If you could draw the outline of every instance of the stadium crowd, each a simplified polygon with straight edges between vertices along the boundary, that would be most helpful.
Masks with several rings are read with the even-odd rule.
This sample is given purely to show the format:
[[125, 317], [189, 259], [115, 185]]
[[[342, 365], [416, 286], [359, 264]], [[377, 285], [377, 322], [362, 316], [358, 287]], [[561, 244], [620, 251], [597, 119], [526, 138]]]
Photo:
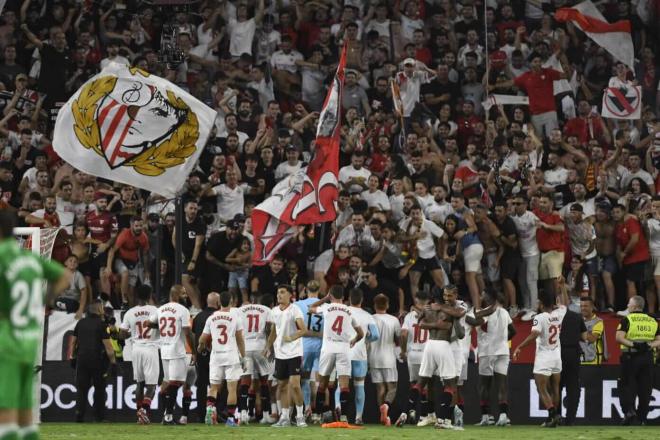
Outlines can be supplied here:
[[[107, 1], [8, 0], [0, 23], [0, 206], [17, 211], [24, 226], [63, 227], [52, 254], [74, 274], [73, 283], [58, 300], [56, 306], [81, 318], [88, 303], [99, 297], [116, 309], [137, 305], [136, 289], [159, 278], [161, 304], [166, 303], [175, 278], [175, 200], [85, 174], [60, 160], [50, 143], [57, 110], [82, 84], [110, 62], [125, 63], [168, 79], [218, 111], [215, 129], [182, 193], [182, 281], [192, 315], [204, 309], [209, 292], [232, 292], [236, 306], [266, 294], [276, 295], [279, 285], [292, 286], [294, 299], [306, 299], [308, 281], [316, 281], [321, 297], [333, 286], [341, 286], [347, 302], [354, 286], [362, 290], [364, 309], [374, 312], [376, 296], [385, 295], [389, 313], [403, 319], [422, 290], [433, 295], [447, 285], [457, 286], [458, 298], [480, 309], [483, 291], [494, 292], [512, 319], [532, 320], [541, 290], [558, 294], [566, 286], [570, 303], [579, 311], [581, 298], [598, 311], [624, 314], [629, 297], [644, 296], [649, 314], [658, 314], [660, 290], [660, 129], [659, 0], [603, 1], [596, 4], [608, 21], [631, 20], [636, 62], [633, 70], [616, 60], [572, 24], [555, 22], [554, 10], [575, 4], [565, 0], [413, 0], [388, 2], [381, 0], [204, 0], [165, 10], [158, 1], [120, 0]], [[318, 117], [343, 44], [347, 50], [336, 221], [328, 224], [303, 226], [268, 266], [252, 267], [251, 213], [278, 182], [305, 166], [312, 156]], [[642, 86], [642, 112], [639, 120], [604, 119], [599, 113], [604, 88]], [[185, 55], [178, 63], [161, 50], [163, 27], [173, 24], [176, 47]], [[491, 105], [486, 98], [491, 93], [529, 96], [529, 105]], [[392, 82], [400, 90], [401, 106], [392, 99]]]

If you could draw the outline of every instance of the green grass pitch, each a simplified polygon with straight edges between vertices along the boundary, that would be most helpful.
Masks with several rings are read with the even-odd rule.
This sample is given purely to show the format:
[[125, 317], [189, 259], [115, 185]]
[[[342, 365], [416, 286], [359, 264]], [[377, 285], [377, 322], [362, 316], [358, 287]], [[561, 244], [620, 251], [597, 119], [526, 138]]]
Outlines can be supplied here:
[[441, 431], [430, 427], [420, 428], [407, 426], [403, 428], [385, 427], [374, 425], [366, 426], [361, 429], [323, 429], [317, 426], [305, 428], [276, 428], [257, 426], [230, 428], [221, 425], [210, 427], [198, 424], [167, 427], [159, 425], [141, 426], [123, 423], [83, 424], [57, 423], [43, 423], [41, 427], [41, 438], [48, 440], [139, 440], [143, 439], [158, 440], [180, 439], [190, 440], [220, 438], [225, 439], [257, 439], [262, 440], [291, 439], [310, 440], [334, 438], [338, 440], [356, 440], [419, 439], [443, 437], [465, 440], [533, 440], [537, 439], [564, 440], [610, 440], [657, 439], [660, 432], [658, 427], [575, 426], [551, 429], [529, 426], [515, 426], [503, 428], [467, 426], [464, 431]]

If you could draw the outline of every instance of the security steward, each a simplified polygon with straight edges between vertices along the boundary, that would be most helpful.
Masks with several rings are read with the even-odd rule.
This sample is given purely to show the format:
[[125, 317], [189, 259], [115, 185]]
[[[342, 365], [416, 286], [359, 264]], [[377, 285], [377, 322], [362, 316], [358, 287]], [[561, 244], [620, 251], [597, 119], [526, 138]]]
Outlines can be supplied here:
[[74, 328], [72, 341], [73, 353], [71, 364], [76, 371], [75, 381], [77, 390], [76, 411], [76, 422], [83, 422], [87, 404], [87, 396], [91, 385], [95, 386], [94, 399], [94, 415], [96, 421], [103, 421], [106, 398], [106, 377], [117, 375], [117, 366], [114, 349], [111, 343], [107, 325], [103, 318], [104, 314], [103, 304], [101, 300], [97, 299], [90, 303], [87, 316], [79, 321]]
[[[652, 390], [653, 378], [653, 362], [652, 349], [660, 347], [660, 330], [657, 320], [643, 312], [645, 301], [642, 296], [634, 296], [629, 299], [627, 307], [628, 315], [621, 320], [616, 332], [616, 341], [621, 345], [621, 372], [618, 386], [621, 406], [624, 413], [623, 425], [632, 425], [636, 420], [641, 424], [645, 424]], [[638, 405], [635, 410], [635, 401], [637, 397]]]
[[[220, 295], [216, 292], [210, 292], [207, 297], [207, 307], [195, 316], [193, 320], [192, 327], [196, 348], [203, 332], [206, 321], [210, 316], [218, 310], [220, 303]], [[198, 402], [205, 402], [207, 395], [207, 389], [209, 385], [209, 370], [210, 352], [203, 352], [198, 354], [196, 362], [197, 376], [196, 382], [197, 392], [196, 398]], [[197, 409], [200, 423], [204, 423], [206, 411], [206, 406], [197, 404]]]
[[560, 392], [565, 386], [566, 390], [566, 399], [562, 403], [566, 409], [565, 418], [562, 422], [563, 425], [569, 426], [574, 424], [580, 397], [580, 383], [579, 378], [580, 360], [581, 352], [580, 343], [587, 340], [587, 329], [581, 315], [568, 309], [561, 324], [560, 337], [562, 368], [560, 382]]

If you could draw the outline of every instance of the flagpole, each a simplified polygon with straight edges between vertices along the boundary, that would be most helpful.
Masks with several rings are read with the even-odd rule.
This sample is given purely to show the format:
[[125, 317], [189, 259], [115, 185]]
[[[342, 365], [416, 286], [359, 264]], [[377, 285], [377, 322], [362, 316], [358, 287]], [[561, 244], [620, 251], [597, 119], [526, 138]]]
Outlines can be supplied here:
[[175, 245], [175, 284], [181, 284], [182, 280], [183, 264], [182, 259], [183, 237], [182, 238], [183, 228], [183, 210], [181, 196], [177, 196], [175, 200], [175, 216], [176, 220], [175, 225], [175, 238], [176, 236]]

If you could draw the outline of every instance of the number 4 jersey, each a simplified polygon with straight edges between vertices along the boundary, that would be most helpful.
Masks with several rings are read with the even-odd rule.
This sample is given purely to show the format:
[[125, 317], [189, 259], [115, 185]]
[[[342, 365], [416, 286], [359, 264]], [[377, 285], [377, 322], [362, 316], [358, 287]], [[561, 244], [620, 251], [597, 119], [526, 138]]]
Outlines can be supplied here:
[[322, 305], [316, 309], [319, 314], [323, 315], [324, 318], [322, 353], [349, 353], [350, 346], [350, 342], [356, 333], [354, 327], [359, 325], [353, 316], [349, 307], [340, 303], [331, 303]]
[[178, 303], [170, 302], [158, 308], [157, 315], [151, 317], [150, 320], [157, 323], [160, 337], [161, 358], [166, 360], [182, 358], [186, 357], [185, 335], [183, 331], [184, 327], [190, 327], [190, 314], [187, 308]]
[[556, 353], [557, 356], [560, 356], [561, 347], [559, 339], [562, 322], [567, 310], [564, 305], [558, 307], [551, 312], [543, 312], [538, 314], [534, 317], [532, 329], [539, 332], [536, 342], [536, 354], [542, 353], [546, 354], [550, 352]]
[[51, 262], [20, 248], [13, 239], [0, 240], [0, 359], [33, 364], [36, 360], [38, 348], [42, 337], [42, 325], [44, 313], [43, 305], [44, 297], [44, 281], [56, 281], [64, 274], [64, 268], [56, 262]]

